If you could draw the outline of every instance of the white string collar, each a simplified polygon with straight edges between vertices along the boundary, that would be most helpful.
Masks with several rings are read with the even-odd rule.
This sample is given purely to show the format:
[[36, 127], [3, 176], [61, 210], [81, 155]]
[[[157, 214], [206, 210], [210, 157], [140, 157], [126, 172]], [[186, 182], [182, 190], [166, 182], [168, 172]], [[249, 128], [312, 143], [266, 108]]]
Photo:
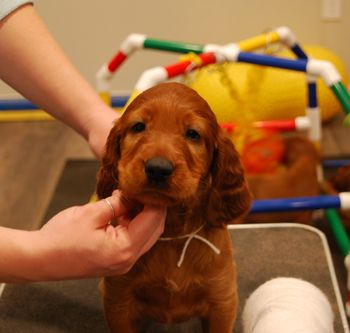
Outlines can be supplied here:
[[196, 234], [198, 233], [203, 229], [204, 225], [204, 223], [202, 226], [193, 232], [185, 235], [174, 237], [162, 237], [158, 239], [161, 241], [168, 241], [180, 239], [187, 239], [182, 250], [180, 257], [177, 263], [177, 267], [181, 267], [182, 264], [184, 260], [187, 249], [192, 239], [197, 239], [201, 241], [210, 247], [215, 253], [219, 255], [221, 251], [215, 245], [205, 238]]

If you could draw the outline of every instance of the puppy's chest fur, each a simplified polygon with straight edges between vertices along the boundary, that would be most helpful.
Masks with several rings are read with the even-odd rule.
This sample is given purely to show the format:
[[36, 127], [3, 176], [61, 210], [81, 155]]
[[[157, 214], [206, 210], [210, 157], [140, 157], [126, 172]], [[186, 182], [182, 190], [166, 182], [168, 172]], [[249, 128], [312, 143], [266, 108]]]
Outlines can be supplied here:
[[[106, 288], [111, 283], [115, 288], [118, 284], [118, 290], [114, 290], [115, 297], [120, 299], [122, 293], [124, 294], [126, 303], [130, 301], [138, 310], [145, 318], [149, 318], [157, 322], [168, 323], [183, 321], [197, 316], [201, 316], [209, 311], [209, 301], [212, 290], [209, 280], [223, 273], [227, 275], [234, 272], [232, 250], [227, 228], [217, 228], [213, 231], [199, 233], [220, 249], [221, 254], [216, 254], [208, 246], [197, 239], [192, 239], [187, 249], [182, 265], [178, 268], [177, 264], [184, 246], [186, 239], [176, 239], [164, 241], [158, 241], [156, 245], [138, 261], [131, 271], [122, 277], [106, 278]], [[236, 278], [232, 275], [232, 281]]]
[[206, 311], [207, 285], [206, 287], [204, 272], [196, 269], [197, 264], [193, 260], [193, 255], [189, 253], [185, 261], [181, 267], [177, 267], [176, 264], [180, 251], [169, 251], [170, 244], [159, 244], [160, 249], [158, 251], [167, 252], [167, 256], [163, 256], [142, 260], [143, 267], [141, 273], [134, 277], [132, 293], [140, 308], [145, 317], [149, 317], [156, 321], [161, 322], [168, 323], [176, 321], [182, 321], [197, 315]]

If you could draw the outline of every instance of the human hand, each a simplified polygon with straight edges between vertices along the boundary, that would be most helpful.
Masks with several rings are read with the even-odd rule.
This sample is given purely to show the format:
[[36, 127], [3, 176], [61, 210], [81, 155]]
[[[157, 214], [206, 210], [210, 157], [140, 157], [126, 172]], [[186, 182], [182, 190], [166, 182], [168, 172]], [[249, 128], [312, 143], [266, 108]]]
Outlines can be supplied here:
[[37, 232], [38, 264], [41, 268], [43, 276], [38, 277], [38, 280], [51, 280], [90, 277], [97, 277], [123, 274], [127, 272], [137, 260], [141, 256], [152, 247], [164, 230], [164, 225], [166, 214], [166, 209], [146, 206], [132, 220], [128, 216], [129, 209], [121, 202], [120, 192], [116, 191], [108, 200], [114, 208], [115, 216], [123, 220], [123, 225], [112, 226], [109, 222], [113, 217], [113, 211], [104, 200], [82, 206], [71, 207], [61, 212], [55, 216]]

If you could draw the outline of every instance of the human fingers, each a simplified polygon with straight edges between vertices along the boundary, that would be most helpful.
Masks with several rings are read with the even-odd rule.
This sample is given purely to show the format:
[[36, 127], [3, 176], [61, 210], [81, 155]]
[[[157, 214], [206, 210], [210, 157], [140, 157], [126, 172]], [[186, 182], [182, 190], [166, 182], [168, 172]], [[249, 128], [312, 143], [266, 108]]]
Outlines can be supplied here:
[[81, 208], [88, 217], [89, 215], [89, 219], [94, 225], [94, 227], [99, 228], [104, 227], [108, 224], [115, 221], [120, 217], [127, 215], [128, 209], [121, 198], [121, 193], [118, 191], [114, 191], [112, 196], [103, 199], [96, 202], [87, 204]]
[[105, 198], [94, 203], [90, 203], [82, 207], [87, 215], [95, 218], [89, 218], [92, 220], [96, 227], [103, 227], [111, 222], [114, 225], [119, 224], [127, 226], [130, 220], [134, 218], [142, 209], [142, 205], [139, 203], [133, 200], [126, 199], [123, 195], [120, 190], [115, 190], [110, 197]]
[[128, 230], [129, 236], [133, 244], [138, 247], [138, 252], [144, 252], [150, 248], [156, 241], [164, 231], [164, 226], [166, 215], [166, 208], [162, 207], [155, 207], [145, 206], [141, 212], [135, 218], [131, 220], [128, 226]]
[[143, 255], [145, 252], [149, 251], [152, 246], [158, 241], [159, 237], [163, 234], [164, 230], [164, 221], [162, 221], [157, 227], [155, 230], [144, 244], [139, 250], [139, 256]]
[[[135, 217], [138, 213], [142, 211], [143, 207], [143, 205], [139, 202], [135, 200], [128, 198], [126, 198], [120, 190], [114, 190], [112, 194], [112, 196], [115, 195], [119, 196], [120, 199], [125, 208], [124, 214], [126, 219], [131, 219]], [[123, 214], [119, 215], [122, 216], [122, 215]], [[125, 213], [126, 211], [126, 215]]]

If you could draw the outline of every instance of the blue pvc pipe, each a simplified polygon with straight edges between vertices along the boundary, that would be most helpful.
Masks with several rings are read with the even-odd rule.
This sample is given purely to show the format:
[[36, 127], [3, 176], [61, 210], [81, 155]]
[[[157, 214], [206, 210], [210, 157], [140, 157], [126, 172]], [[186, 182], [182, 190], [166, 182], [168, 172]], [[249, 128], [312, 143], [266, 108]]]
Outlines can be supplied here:
[[[32, 110], [36, 110], [39, 108], [38, 107], [28, 100], [24, 99], [3, 99], [5, 100], [0, 100], [0, 112], [3, 111], [19, 111]], [[130, 96], [112, 96], [111, 100], [112, 104], [112, 107], [119, 108], [124, 107], [127, 102], [128, 101]]]
[[240, 52], [238, 56], [238, 62], [250, 63], [253, 64], [272, 67], [293, 70], [297, 71], [306, 72], [306, 69], [308, 61], [307, 59], [288, 59], [271, 56], [252, 53], [244, 52]]
[[112, 95], [111, 100], [112, 107], [116, 108], [120, 108], [125, 106], [128, 101], [130, 97], [131, 96], [113, 96]]
[[311, 82], [309, 83], [308, 84], [308, 106], [311, 108], [315, 108], [318, 106], [317, 99], [317, 87], [315, 82]]
[[291, 49], [296, 56], [301, 59], [308, 59], [308, 56], [307, 55], [298, 43], [296, 43]]
[[255, 200], [254, 199], [250, 213], [259, 213], [276, 212], [289, 211], [312, 210], [319, 209], [336, 208], [340, 208], [341, 204], [340, 199], [338, 195], [329, 195], [325, 196], [302, 197], [296, 198], [277, 199], [263, 200]]
[[4, 111], [27, 110], [35, 110], [39, 108], [29, 101], [24, 99], [17, 99], [19, 100], [13, 99], [6, 99], [4, 100], [0, 100], [0, 111]]
[[323, 160], [322, 162], [322, 166], [325, 168], [337, 168], [345, 166], [350, 165], [350, 159], [330, 159], [328, 160]]

